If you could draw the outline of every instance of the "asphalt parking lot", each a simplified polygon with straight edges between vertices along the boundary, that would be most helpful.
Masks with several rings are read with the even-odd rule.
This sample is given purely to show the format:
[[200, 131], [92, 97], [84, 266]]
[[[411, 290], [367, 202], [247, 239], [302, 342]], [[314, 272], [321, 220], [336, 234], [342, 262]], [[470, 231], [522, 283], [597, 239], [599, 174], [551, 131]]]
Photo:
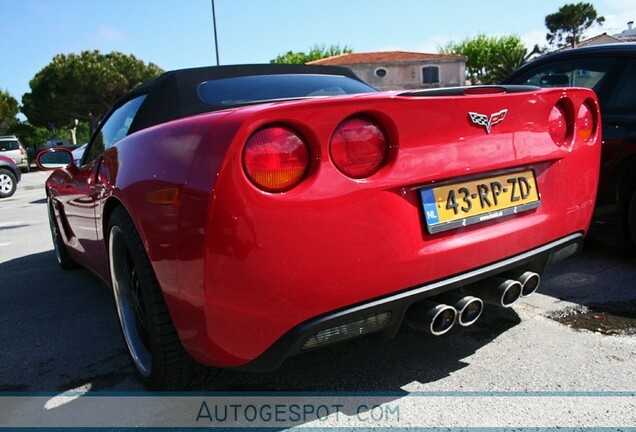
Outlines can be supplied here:
[[[636, 259], [622, 256], [615, 248], [589, 242], [580, 256], [552, 266], [544, 276], [538, 293], [506, 310], [489, 305], [476, 325], [437, 338], [404, 329], [395, 340], [385, 341], [369, 338], [291, 358], [277, 372], [261, 374], [226, 371], [190, 390], [221, 392], [355, 392], [391, 394], [390, 402], [404, 401], [401, 426], [420, 426], [437, 418], [453, 426], [452, 419], [472, 411], [448, 413], [449, 402], [434, 396], [440, 392], [448, 397], [523, 394], [540, 397], [537, 406], [551, 413], [550, 403], [571, 407], [556, 415], [556, 425], [636, 426]], [[117, 324], [113, 300], [107, 288], [85, 270], [64, 271], [57, 267], [53, 254], [46, 213], [43, 183], [48, 174], [37, 171], [25, 174], [14, 197], [0, 201], [0, 393], [61, 392], [86, 387], [92, 392], [139, 392], [143, 390], [133, 374]], [[475, 407], [475, 423], [498, 426], [518, 415], [533, 416], [528, 404], [514, 415], [489, 413]], [[410, 398], [430, 396], [425, 411]], [[583, 406], [571, 397], [584, 398]]]

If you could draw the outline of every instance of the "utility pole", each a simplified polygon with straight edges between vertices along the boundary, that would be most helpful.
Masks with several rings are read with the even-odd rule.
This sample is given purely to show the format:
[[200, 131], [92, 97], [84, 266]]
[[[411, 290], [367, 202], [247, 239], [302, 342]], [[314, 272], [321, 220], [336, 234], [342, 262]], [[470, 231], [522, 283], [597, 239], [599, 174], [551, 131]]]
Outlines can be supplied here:
[[215, 45], [216, 65], [219, 66], [220, 64], [219, 58], [218, 41], [217, 28], [216, 24], [215, 7], [214, 0], [211, 0], [212, 14], [213, 21], [214, 39]]

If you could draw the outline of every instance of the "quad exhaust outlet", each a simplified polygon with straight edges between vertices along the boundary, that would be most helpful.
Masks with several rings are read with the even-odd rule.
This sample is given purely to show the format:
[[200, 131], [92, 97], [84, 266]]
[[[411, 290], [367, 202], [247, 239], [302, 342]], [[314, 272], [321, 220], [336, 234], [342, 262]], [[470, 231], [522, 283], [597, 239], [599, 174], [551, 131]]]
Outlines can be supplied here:
[[482, 314], [484, 302], [508, 308], [521, 298], [530, 296], [538, 289], [540, 282], [540, 274], [530, 271], [512, 270], [476, 283], [472, 291], [475, 295], [468, 295], [458, 291], [445, 293], [413, 304], [406, 313], [405, 322], [412, 328], [423, 331], [436, 336], [446, 334], [456, 323], [465, 328], [475, 323]]

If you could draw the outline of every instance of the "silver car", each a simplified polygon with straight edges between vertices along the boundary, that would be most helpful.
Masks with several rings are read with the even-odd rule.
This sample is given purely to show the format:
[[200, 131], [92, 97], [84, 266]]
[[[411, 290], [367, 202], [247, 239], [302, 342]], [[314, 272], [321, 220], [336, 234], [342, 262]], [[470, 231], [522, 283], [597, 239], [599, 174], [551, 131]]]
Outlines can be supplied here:
[[17, 137], [13, 136], [0, 136], [0, 154], [11, 158], [20, 169], [24, 172], [30, 172], [30, 167], [26, 151], [19, 141]]

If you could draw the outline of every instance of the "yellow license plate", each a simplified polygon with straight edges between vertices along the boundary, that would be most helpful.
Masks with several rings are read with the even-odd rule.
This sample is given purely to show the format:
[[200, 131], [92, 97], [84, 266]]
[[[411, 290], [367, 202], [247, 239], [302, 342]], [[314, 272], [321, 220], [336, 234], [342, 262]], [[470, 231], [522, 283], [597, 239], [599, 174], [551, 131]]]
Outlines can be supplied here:
[[456, 183], [421, 189], [420, 193], [428, 232], [433, 234], [452, 229], [502, 217], [537, 208], [540, 204], [540, 198], [533, 170], [505, 174], [471, 181]]

